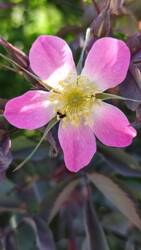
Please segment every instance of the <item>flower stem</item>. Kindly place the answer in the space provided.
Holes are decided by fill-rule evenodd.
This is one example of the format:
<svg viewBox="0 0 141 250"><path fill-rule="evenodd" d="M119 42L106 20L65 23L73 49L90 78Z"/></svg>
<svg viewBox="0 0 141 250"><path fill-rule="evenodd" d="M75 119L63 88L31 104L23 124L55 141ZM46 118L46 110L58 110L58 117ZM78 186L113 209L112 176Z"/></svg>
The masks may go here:
<svg viewBox="0 0 141 250"><path fill-rule="evenodd" d="M133 98L128 98L116 95L108 93L98 93L97 95L96 93L96 98L102 100L116 99L128 101L133 101L134 102L141 103L141 100L131 99Z"/></svg>
<svg viewBox="0 0 141 250"><path fill-rule="evenodd" d="M80 57L79 61L77 65L77 70L78 74L80 74L83 66L83 61L85 50L87 46L90 36L90 32L91 30L89 27L86 31L86 34L84 44Z"/></svg>
<svg viewBox="0 0 141 250"><path fill-rule="evenodd" d="M49 90L52 88L49 86L45 83L40 80L40 78L33 74L29 71L27 70L23 67L17 63L13 60L6 56L1 53L0 52L0 57L2 57L2 58L10 63L14 64L15 66L19 68L28 75L30 76L37 81L43 86L47 89Z"/></svg>
<svg viewBox="0 0 141 250"><path fill-rule="evenodd" d="M43 135L38 143L31 153L27 156L25 160L23 161L13 170L14 172L24 166L32 157L36 152L38 148L39 148L41 144L44 140L49 132L52 128L53 127L55 126L58 121L56 117L54 118L53 118L47 126L45 130Z"/></svg>

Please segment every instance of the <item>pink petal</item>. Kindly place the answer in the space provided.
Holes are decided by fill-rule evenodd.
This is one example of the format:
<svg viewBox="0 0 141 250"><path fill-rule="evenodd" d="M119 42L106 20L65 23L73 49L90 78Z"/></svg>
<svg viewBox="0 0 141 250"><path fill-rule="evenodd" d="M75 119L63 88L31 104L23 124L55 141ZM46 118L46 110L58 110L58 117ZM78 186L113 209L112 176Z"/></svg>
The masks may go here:
<svg viewBox="0 0 141 250"><path fill-rule="evenodd" d="M128 120L124 114L116 107L107 103L103 102L99 105L95 106L93 116L94 122L93 126L93 130L97 138L104 144L108 146L121 147L125 147L131 144L133 139L136 135L136 130L130 125Z"/></svg>
<svg viewBox="0 0 141 250"><path fill-rule="evenodd" d="M77 127L75 127L70 124L66 126L61 123L60 122L58 135L61 147L62 147L64 154L64 158L66 166L71 172L77 172L85 166L88 165L96 151L96 145L95 138L92 131L89 127L82 124Z"/></svg>
<svg viewBox="0 0 141 250"><path fill-rule="evenodd" d="M103 91L109 88L112 88L116 86L122 82L125 78L127 73L130 61L130 52L128 48L124 42L123 41L108 37L107 37L99 39L95 42L90 51L86 59L84 67L81 75L85 75L99 87L99 89Z"/></svg>
<svg viewBox="0 0 141 250"><path fill-rule="evenodd" d="M15 98L7 102L4 113L4 117L8 120L9 123L18 128L27 129L31 130L34 129L41 127L48 123L55 115L53 111L53 107L48 99L49 95L49 92L34 90L36 91L29 91L25 93L25 94Z"/></svg>
<svg viewBox="0 0 141 250"><path fill-rule="evenodd" d="M31 68L35 74L39 76L45 82L52 87L57 87L58 82L67 78L69 74L74 73L76 74L75 64L74 63L72 53L69 47L66 42L62 39L58 37L54 36L49 36L43 35L38 37L32 45L29 55L30 64Z"/></svg>

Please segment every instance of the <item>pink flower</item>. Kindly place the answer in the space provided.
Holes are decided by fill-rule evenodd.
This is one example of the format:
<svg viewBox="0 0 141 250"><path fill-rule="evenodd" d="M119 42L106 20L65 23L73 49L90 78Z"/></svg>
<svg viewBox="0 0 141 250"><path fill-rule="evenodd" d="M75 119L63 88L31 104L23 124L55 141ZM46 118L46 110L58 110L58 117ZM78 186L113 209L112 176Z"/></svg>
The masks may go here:
<svg viewBox="0 0 141 250"><path fill-rule="evenodd" d="M6 105L4 115L9 122L16 127L30 130L39 128L47 124L56 115L60 116L60 121L58 135L61 147L64 153L64 158L66 166L71 172L77 172L90 162L96 150L96 141L95 136L103 143L108 146L119 147L125 147L131 144L132 140L136 135L135 129L130 125L128 120L124 114L116 107L97 98L96 94L118 85L125 79L130 61L130 53L128 48L124 42L116 39L107 37L100 39L94 43L87 57L81 74L77 76L77 74L71 51L69 47L64 40L54 36L39 36L32 46L29 55L30 64L31 68L36 75L40 77L43 82L48 84L52 89L50 92L38 90L29 91L24 94L9 101Z"/></svg>

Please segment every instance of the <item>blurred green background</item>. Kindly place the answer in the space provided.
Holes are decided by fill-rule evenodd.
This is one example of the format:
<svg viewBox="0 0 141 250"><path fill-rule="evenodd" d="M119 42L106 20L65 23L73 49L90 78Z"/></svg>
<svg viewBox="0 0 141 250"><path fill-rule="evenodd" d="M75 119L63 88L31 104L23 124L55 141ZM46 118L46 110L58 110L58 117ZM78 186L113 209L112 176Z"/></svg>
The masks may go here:
<svg viewBox="0 0 141 250"><path fill-rule="evenodd" d="M33 42L39 35L44 34L57 34L64 27L69 26L73 28L74 25L81 26L81 20L83 12L82 7L81 1L75 0L68 1L66 0L31 0L16 0L10 1L0 1L0 35L2 37L28 54L28 52ZM15 72L6 71L0 63L1 74L0 75L0 83L1 91L0 96L5 98L9 98L18 95L30 87L26 80L14 73ZM70 42L73 38L73 34L69 33L66 33L65 38Z"/></svg>

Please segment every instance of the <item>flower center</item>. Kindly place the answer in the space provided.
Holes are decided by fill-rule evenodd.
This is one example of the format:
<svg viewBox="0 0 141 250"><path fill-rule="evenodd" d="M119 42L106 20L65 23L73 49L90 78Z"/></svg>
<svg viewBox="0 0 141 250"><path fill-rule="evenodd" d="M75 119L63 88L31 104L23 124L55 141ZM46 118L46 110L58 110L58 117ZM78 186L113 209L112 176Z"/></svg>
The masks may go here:
<svg viewBox="0 0 141 250"><path fill-rule="evenodd" d="M79 121L83 119L85 123L89 123L90 121L90 117L94 103L96 102L95 94L99 92L96 88L94 84L88 81L86 78L78 76L76 80L68 83L69 82L60 82L61 90L59 90L59 92L52 91L50 97L53 102L56 103L55 108L58 113L65 116L64 118L64 122L69 122L76 126L79 125Z"/></svg>
<svg viewBox="0 0 141 250"><path fill-rule="evenodd" d="M76 86L72 86L72 87L68 89L65 92L64 90L63 97L64 101L66 105L66 109L67 107L73 109L74 109L78 107L80 108L80 107L84 105L85 97L85 96L84 92L80 88Z"/></svg>

